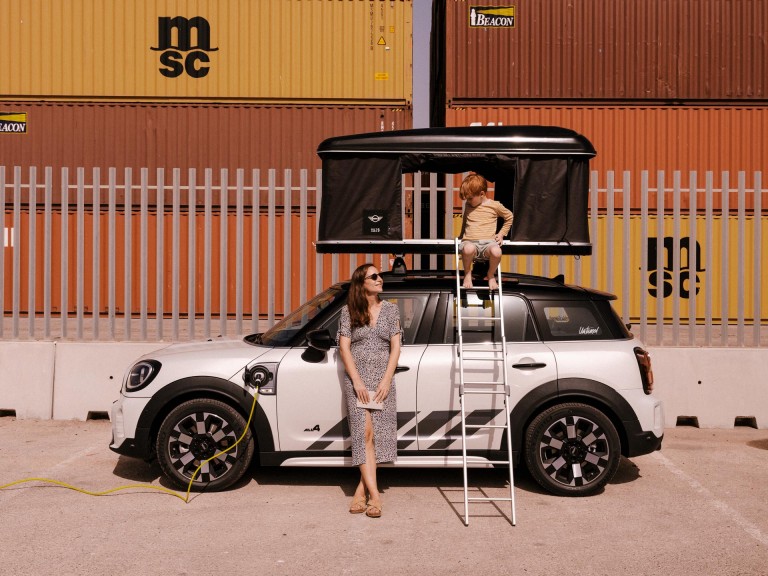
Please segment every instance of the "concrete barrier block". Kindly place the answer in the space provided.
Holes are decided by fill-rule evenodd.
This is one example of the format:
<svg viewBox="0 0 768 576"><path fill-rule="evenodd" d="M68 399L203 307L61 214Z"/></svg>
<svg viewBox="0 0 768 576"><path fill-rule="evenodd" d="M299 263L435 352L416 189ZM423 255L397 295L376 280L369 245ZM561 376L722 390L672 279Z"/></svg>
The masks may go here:
<svg viewBox="0 0 768 576"><path fill-rule="evenodd" d="M768 366L768 349L704 348L683 348L657 347L649 349L655 378L655 394L665 402L666 427L675 427L679 416L696 418L701 428L732 428L737 418L753 418L759 428L768 428L768 378L765 371Z"/></svg>
<svg viewBox="0 0 768 576"><path fill-rule="evenodd" d="M162 343L127 343L123 342L93 343L77 343L59 342L56 347L55 372L55 384L53 392L53 419L64 419L86 420L89 413L109 413L113 402L117 399L125 372L139 356L169 345Z"/></svg>
<svg viewBox="0 0 768 576"><path fill-rule="evenodd" d="M14 411L18 419L52 419L52 394L54 378L54 368L55 346L53 342L1 342L0 347L0 411Z"/></svg>

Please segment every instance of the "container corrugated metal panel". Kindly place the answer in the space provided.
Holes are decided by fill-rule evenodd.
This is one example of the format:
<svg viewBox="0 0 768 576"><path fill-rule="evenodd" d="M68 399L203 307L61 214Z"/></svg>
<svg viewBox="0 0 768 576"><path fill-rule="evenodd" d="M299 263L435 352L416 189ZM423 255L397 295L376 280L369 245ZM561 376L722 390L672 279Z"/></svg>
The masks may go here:
<svg viewBox="0 0 768 576"><path fill-rule="evenodd" d="M569 282L578 277L576 270L580 270L581 277L585 279L592 276L593 267L597 266L597 284L590 287L620 295L624 292L624 269L629 268L629 302L619 300L614 306L620 314L626 315L634 322L641 318L641 300L645 298L650 322L656 322L657 296L662 295L664 320L672 321L674 305L679 305L680 318L689 319L692 294L695 290L695 317L702 319L706 316L707 297L712 302L712 317L738 318L739 299L744 296L732 289L728 291L727 310L723 306L723 287L728 285L728 266L732 270L739 257L739 245L736 241L729 242L729 253L725 259L719 244L709 247L702 242L706 238L707 222L704 214L695 218L700 262L687 261L685 257L681 257L677 293L671 290L673 269L671 263L658 275L653 261L649 262L651 268L642 277L642 220L640 216L631 216L629 222L630 247L626 248L623 242L623 231L628 222L621 216L599 216L597 223L597 237L592 240L597 248L593 255L576 258L545 256L533 258L525 256L504 256L501 263L502 270L543 276L550 276L563 265L562 271ZM744 318L752 323L756 313L752 288L755 284L754 247L747 244L744 251L745 265L743 281L749 295L744 300ZM648 222L650 238L664 237L671 238L674 232L674 219L670 216L665 216L662 224L656 216L650 216ZM714 238L722 238L725 233L735 237L739 227L738 217L732 216L727 219L713 218L712 231ZM752 239L758 225L763 239L768 233L768 219L746 218L745 223L745 236ZM681 237L689 237L693 227L691 217L681 217ZM768 297L768 282L762 281L760 299L764 303ZM457 215L453 221L454 234L458 234L461 228L461 217ZM707 250L711 250L712 270L708 271L702 263L707 261ZM759 311L761 322L768 320L768 312L763 306ZM608 245L613 245L613 262L608 264ZM609 226L614 228L613 236L609 235Z"/></svg>
<svg viewBox="0 0 768 576"><path fill-rule="evenodd" d="M768 17L768 3L763 0L598 0L520 0L475 2L468 0L448 0L446 12L446 101L500 99L717 100L768 100L768 45L765 34ZM515 6L515 28L470 27L470 8L478 6Z"/></svg>
<svg viewBox="0 0 768 576"><path fill-rule="evenodd" d="M641 171L666 171L670 179L672 171L680 170L686 179L689 171L698 171L700 180L706 171L719 172L730 171L734 178L738 171L768 171L768 107L636 107L538 106L510 107L472 107L447 109L446 121L447 126L465 126L473 123L515 125L556 125L572 129L586 136L597 150L597 155L590 163L590 169L603 175L608 171L631 171L633 176L632 208L640 208L640 191L639 180Z"/></svg>
<svg viewBox="0 0 768 576"><path fill-rule="evenodd" d="M84 99L214 100L229 99L252 101L354 101L409 104L412 92L412 4L410 0L202 0L194 1L152 0L6 0L0 10L0 34L7 48L0 52L0 92L7 98Z"/></svg>
<svg viewBox="0 0 768 576"><path fill-rule="evenodd" d="M39 103L3 102L5 108L27 113L27 134L0 134L0 161L7 166L53 167L55 175L62 168L149 168L151 173L157 168L205 169L314 169L322 167L315 149L324 138L348 134L410 128L412 124L411 108L348 106L313 106L203 105Z"/></svg>

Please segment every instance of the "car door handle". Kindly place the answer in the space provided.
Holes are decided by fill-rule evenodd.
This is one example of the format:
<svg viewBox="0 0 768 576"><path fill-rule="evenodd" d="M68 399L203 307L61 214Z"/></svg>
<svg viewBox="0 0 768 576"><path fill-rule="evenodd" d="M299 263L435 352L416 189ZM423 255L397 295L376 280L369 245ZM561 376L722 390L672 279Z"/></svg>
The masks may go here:
<svg viewBox="0 0 768 576"><path fill-rule="evenodd" d="M407 371L410 369L408 366L397 366L395 370L395 373L399 373Z"/></svg>
<svg viewBox="0 0 768 576"><path fill-rule="evenodd" d="M546 363L530 362L532 363L525 363L513 364L512 367L518 369L525 370L542 368L546 366Z"/></svg>

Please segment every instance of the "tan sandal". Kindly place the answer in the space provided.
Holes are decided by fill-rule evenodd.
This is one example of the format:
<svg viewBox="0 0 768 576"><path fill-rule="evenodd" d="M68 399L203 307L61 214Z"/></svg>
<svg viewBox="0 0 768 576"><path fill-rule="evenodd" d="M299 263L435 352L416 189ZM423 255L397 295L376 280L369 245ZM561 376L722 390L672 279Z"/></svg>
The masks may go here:
<svg viewBox="0 0 768 576"><path fill-rule="evenodd" d="M365 514L371 518L377 518L381 517L382 513L382 505L380 501L377 505L369 501Z"/></svg>
<svg viewBox="0 0 768 576"><path fill-rule="evenodd" d="M348 511L353 514L359 514L367 511L367 506L366 497L355 497L352 501L351 505Z"/></svg>

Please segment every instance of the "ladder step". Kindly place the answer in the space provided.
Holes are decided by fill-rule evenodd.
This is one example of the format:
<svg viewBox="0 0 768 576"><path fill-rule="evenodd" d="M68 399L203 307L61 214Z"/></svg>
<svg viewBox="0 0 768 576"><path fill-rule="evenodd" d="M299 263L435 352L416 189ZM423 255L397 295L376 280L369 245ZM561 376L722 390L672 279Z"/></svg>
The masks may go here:
<svg viewBox="0 0 768 576"><path fill-rule="evenodd" d="M472 425L466 424L465 427L467 429L505 429L508 427L505 425Z"/></svg>
<svg viewBox="0 0 768 576"><path fill-rule="evenodd" d="M465 360L493 362L501 362L505 361L505 358L492 358L472 356L464 356L463 359Z"/></svg>
<svg viewBox="0 0 768 576"><path fill-rule="evenodd" d="M466 499L470 502L480 502L503 501L507 501L511 502L513 498L505 497L500 497L496 498L490 497L469 497Z"/></svg>
<svg viewBox="0 0 768 576"><path fill-rule="evenodd" d="M464 353L465 352L474 352L497 353L503 353L504 351L505 350L499 349L494 349L472 348L463 348Z"/></svg>
<svg viewBox="0 0 768 576"><path fill-rule="evenodd" d="M476 320L488 321L492 320L493 321L498 321L504 319L499 316L493 316L489 317L485 316L469 316L461 315L461 320L464 321Z"/></svg>
<svg viewBox="0 0 768 576"><path fill-rule="evenodd" d="M506 391L498 390L500 391L490 390L464 390L462 394L476 394L481 395L479 394L498 395L508 395Z"/></svg>
<svg viewBox="0 0 768 576"><path fill-rule="evenodd" d="M465 380L463 383L464 387L479 386L498 386L505 385L505 381L473 381Z"/></svg>

